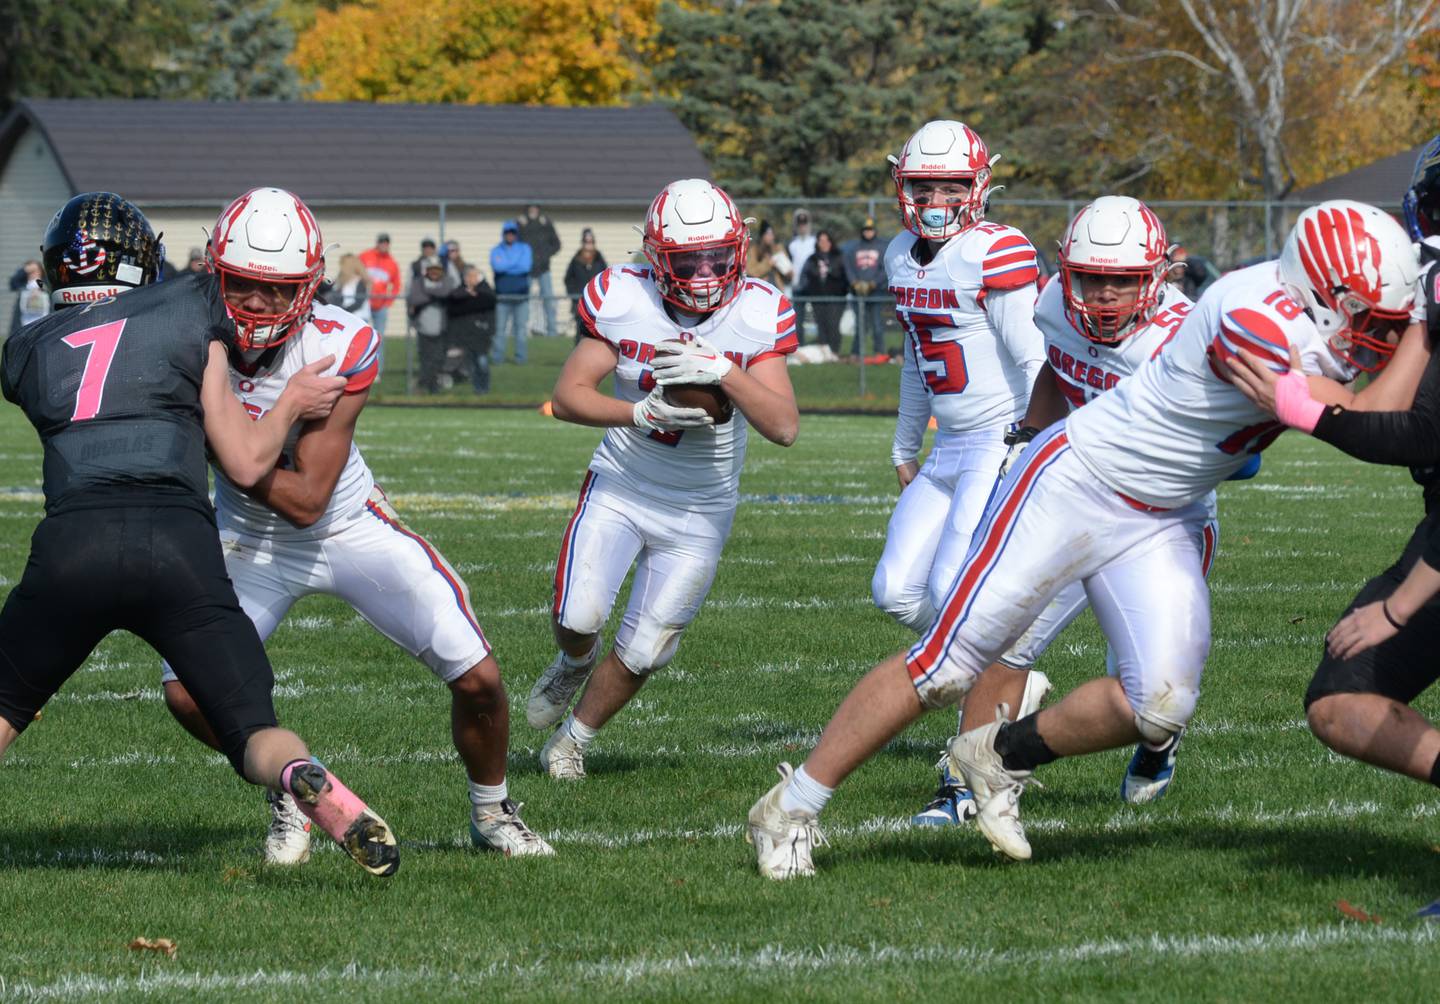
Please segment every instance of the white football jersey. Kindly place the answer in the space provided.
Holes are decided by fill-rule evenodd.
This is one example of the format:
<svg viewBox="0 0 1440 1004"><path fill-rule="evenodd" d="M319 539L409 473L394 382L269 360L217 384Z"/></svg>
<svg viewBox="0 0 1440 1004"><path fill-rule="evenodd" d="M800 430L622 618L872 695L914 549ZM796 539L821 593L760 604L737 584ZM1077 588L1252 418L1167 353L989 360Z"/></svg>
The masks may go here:
<svg viewBox="0 0 1440 1004"><path fill-rule="evenodd" d="M605 341L620 354L614 374L614 396L629 403L645 398L655 386L651 364L657 344L691 333L701 336L741 368L794 352L798 345L793 306L777 288L762 280L746 279L739 296L689 329L674 321L666 311L648 266L623 265L609 268L592 279L581 298L579 312L587 334ZM590 470L611 475L641 494L672 504L680 500L695 509L720 510L737 504L739 478L744 461L748 423L738 408L728 422L705 428L670 432L644 431L631 427L610 427L593 456Z"/></svg>
<svg viewBox="0 0 1440 1004"><path fill-rule="evenodd" d="M275 405L290 377L310 363L333 354L336 361L321 374L347 376L346 393L357 393L370 387L378 375L380 340L367 322L337 307L316 303L313 314L300 333L260 356L254 367L238 368L232 356L230 371L232 389L252 418L257 420ZM375 480L354 442L324 514L312 526L300 529L271 508L237 488L216 466L215 477L217 519L221 529L275 538L312 539L327 536L335 526L363 510ZM290 429L277 468L290 465L304 422L298 422Z"/></svg>
<svg viewBox="0 0 1440 1004"><path fill-rule="evenodd" d="M1135 372L1139 366L1160 352L1175 336L1194 304L1179 290L1169 283L1163 284L1157 310L1150 320L1134 330L1121 342L1111 345L1097 343L1085 337L1066 314L1064 293L1061 282L1055 281L1047 284L1037 300L1034 319L1044 338L1046 356L1061 391L1072 410L1092 400Z"/></svg>
<svg viewBox="0 0 1440 1004"><path fill-rule="evenodd" d="M1263 359L1275 373L1288 371L1290 346L1300 351L1303 372L1347 382L1355 373L1328 350L1323 337L1298 303L1289 297L1279 280L1277 262L1270 261L1227 274L1210 287L1185 318L1171 344L1111 390L1073 412L1066 421L1069 443L1097 479L1136 503L1163 509L1179 508L1202 497L1246 464L1250 456L1268 446L1285 428L1231 385L1223 363L1241 347Z"/></svg>
<svg viewBox="0 0 1440 1004"><path fill-rule="evenodd" d="M1043 361L1043 340L1032 319L1038 270L1035 249L1020 231L1001 224L983 223L947 241L929 264L920 265L911 254L919 238L907 231L893 239L884 255L887 281L905 337L905 355L901 381L901 407L894 452L897 460L914 459L926 422L933 414L940 432L959 433L1017 422L1026 412L1030 387Z"/></svg>

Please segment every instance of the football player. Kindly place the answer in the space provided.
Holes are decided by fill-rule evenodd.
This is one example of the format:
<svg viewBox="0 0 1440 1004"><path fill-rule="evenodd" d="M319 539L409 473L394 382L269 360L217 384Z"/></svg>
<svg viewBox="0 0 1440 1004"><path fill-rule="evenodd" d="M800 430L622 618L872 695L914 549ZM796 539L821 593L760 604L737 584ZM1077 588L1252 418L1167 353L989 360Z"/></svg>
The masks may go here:
<svg viewBox="0 0 1440 1004"><path fill-rule="evenodd" d="M46 515L36 530L25 573L0 610L0 755L111 630L129 629L171 662L233 768L249 782L285 792L369 873L390 876L400 865L394 837L388 826L326 769L313 761L298 735L277 727L272 701L273 673L257 634L240 609L226 572L207 490L206 443L220 471L240 487L259 483L279 457L292 422L326 419L345 382L323 374L336 360L320 354L277 386L270 414L253 423L230 392L226 347L236 330L214 277L197 273L155 285L164 249L139 209L113 193L95 191L71 199L49 223L42 247L47 284L58 311L9 338L3 353L3 395L23 408L43 441Z"/></svg>
<svg viewBox="0 0 1440 1004"><path fill-rule="evenodd" d="M554 779L583 779L585 752L601 728L637 693L649 675L669 663L710 588L735 511L749 425L776 444L790 446L798 432L798 413L784 357L796 349L795 312L785 295L765 281L745 277L748 230L728 194L707 181L690 179L668 184L647 211L643 235L647 266L610 267L588 283L577 309L586 333L568 359L553 391L554 416L563 420L607 429L582 483L578 505L565 530L556 569L552 624L560 652L530 691L526 717L536 729L560 725L541 749L540 762ZM666 388L718 388L733 406L733 417L673 403ZM600 661L602 628L631 565L636 569L625 614L608 654ZM614 375L614 397L599 392L599 383ZM575 691L589 678L574 711L566 715Z"/></svg>
<svg viewBox="0 0 1440 1004"><path fill-rule="evenodd" d="M1059 281L1048 284L1037 300L1035 319L1044 337L1047 361L1035 382L1013 454L1020 455L1032 436L1111 388L1168 345L1193 304L1169 279L1173 269L1164 225L1148 207L1134 198L1107 195L1083 207L1070 224L1058 251ZM999 702L1016 709L1019 719L1036 710L1050 683L1031 667L1054 639L1090 605L1081 582L1075 581L1061 591L1022 636L976 684L963 709L961 732L989 723ZM1162 797L1173 775L1178 735L1158 747L1141 741L1121 782L1121 797L1134 805ZM1191 528L1203 572L1207 575L1219 540L1214 492L1202 501L1206 519ZM947 793L957 781L947 772L937 796L916 821L943 810Z"/></svg>
<svg viewBox="0 0 1440 1004"><path fill-rule="evenodd" d="M240 332L229 358L228 385L250 415L261 419L271 413L290 375L325 357L332 360L321 372L345 378L343 395L326 418L289 424L280 461L253 484L241 484L216 470L217 514L227 569L240 603L264 641L299 598L318 593L340 597L385 636L423 662L451 691L451 731L469 778L472 843L512 856L553 854L551 847L523 823L507 789L508 705L498 665L472 611L465 584L439 551L400 520L353 441L355 427L379 371L380 337L363 319L313 299L324 274L324 247L319 226L309 208L291 192L259 187L236 198L220 215L208 244L208 261ZM266 842L266 859L273 864L300 864L309 858L309 831L293 800L280 791L269 796L272 818ZM184 683L168 665L162 675L167 706L187 730L213 747L217 743Z"/></svg>
<svg viewBox="0 0 1440 1004"><path fill-rule="evenodd" d="M822 838L816 819L837 784L926 709L955 703L1070 582L1081 582L1114 654L1117 674L1082 684L1057 704L1013 722L999 718L951 740L950 765L973 789L979 829L1000 853L1022 861L1032 854L1019 814L1019 795L1037 767L1059 758L1145 741L1160 747L1182 732L1193 712L1209 641L1208 593L1192 534L1205 517L1202 499L1285 428L1233 386L1226 361L1247 348L1277 371L1300 368L1323 400L1362 407L1384 389L1383 378L1354 396L1341 385L1363 369L1381 369L1409 318L1418 266L1416 251L1402 228L1384 212L1358 203L1335 201L1302 212L1279 259L1232 272L1215 283L1182 322L1171 345L1127 378L1036 438L1008 473L933 626L911 650L883 661L850 692L799 772L782 763L781 780L752 807L747 825L762 874L774 878L813 874L811 849Z"/></svg>
<svg viewBox="0 0 1440 1004"><path fill-rule="evenodd" d="M905 227L885 251L885 270L904 336L899 409L891 456L902 493L888 524L884 549L871 581L876 606L918 633L928 628L962 560L995 484L1016 424L1025 414L1028 392L1044 362L1042 339L1033 318L1039 272L1035 249L1017 228L986 222L993 160L983 140L963 122L939 120L926 123L907 140L898 158L891 157L899 210ZM913 822L932 826L961 821L973 807L967 790L943 770L940 789ZM923 468L916 463L932 415L938 428Z"/></svg>
<svg viewBox="0 0 1440 1004"><path fill-rule="evenodd" d="M1440 138L1435 137L1421 149L1403 205L1410 235L1420 242L1422 269L1412 318L1416 337L1410 365L1423 372L1411 403L1402 399L1389 403L1396 411L1363 411L1322 405L1293 376L1277 377L1251 356L1237 371L1242 389L1283 421L1368 462L1410 465L1413 479L1422 486L1425 514L1396 563L1366 582L1328 636L1328 650L1314 674L1304 698L1309 726L1318 739L1338 753L1440 787L1440 731L1410 705L1440 677L1436 654L1440 636L1440 372L1440 353L1432 352L1440 333ZM1406 365L1401 355L1411 348L1408 334L1389 370ZM1421 913L1440 918L1440 900Z"/></svg>

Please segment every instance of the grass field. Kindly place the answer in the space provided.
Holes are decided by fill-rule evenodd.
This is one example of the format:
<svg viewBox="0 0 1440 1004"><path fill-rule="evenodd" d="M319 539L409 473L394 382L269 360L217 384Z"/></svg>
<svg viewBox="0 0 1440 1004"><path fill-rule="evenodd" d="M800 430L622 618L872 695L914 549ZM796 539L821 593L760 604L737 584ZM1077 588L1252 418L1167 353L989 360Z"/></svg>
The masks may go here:
<svg viewBox="0 0 1440 1004"><path fill-rule="evenodd" d="M1304 729L1300 700L1325 630L1362 580L1394 557L1419 513L1418 492L1401 472L1366 468L1297 435L1282 437L1257 480L1222 489L1223 542L1213 577L1215 639L1204 695L1169 798L1142 809L1118 801L1125 751L1055 764L1024 803L1036 859L1026 866L999 862L976 831L911 831L903 822L932 790L932 764L955 719L946 711L920 722L843 787L824 818L831 839L813 881L773 884L759 879L741 831L745 813L784 758L798 763L851 683L876 660L908 643L906 633L872 608L867 595L895 486L887 461L891 422L873 417L808 417L789 452L753 439L743 502L713 593L673 663L595 743L585 783L564 787L539 774L534 755L545 737L523 725L523 696L552 655L547 613L553 557L596 434L526 412L373 408L362 421L360 444L399 508L462 572L508 679L515 716L510 790L559 851L555 859L509 861L467 849L464 777L448 741L447 695L429 674L328 598L304 601L272 640L280 716L398 829L404 866L393 881L372 880L328 845L299 871L267 871L259 858L266 811L259 796L171 722L159 699L155 656L128 635L109 638L0 765L0 1000L151 999L264 1000L1221 1000L1424 1000L1440 979L1440 929L1413 919L1414 909L1440 894L1440 806L1430 789L1330 756ZM0 415L0 587L18 580L40 508L38 446L15 408ZM1103 670L1103 644L1086 617L1041 662L1061 692ZM176 940L176 959L126 950L135 936ZM1342 899L1381 919L1377 924L1346 918Z"/></svg>

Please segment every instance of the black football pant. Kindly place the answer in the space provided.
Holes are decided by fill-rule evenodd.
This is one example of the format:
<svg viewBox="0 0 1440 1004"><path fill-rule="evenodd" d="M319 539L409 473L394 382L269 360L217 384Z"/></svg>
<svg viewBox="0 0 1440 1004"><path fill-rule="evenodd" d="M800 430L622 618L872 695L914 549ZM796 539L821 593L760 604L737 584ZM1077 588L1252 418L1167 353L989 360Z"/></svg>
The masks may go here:
<svg viewBox="0 0 1440 1004"><path fill-rule="evenodd" d="M215 525L207 515L189 506L123 506L72 510L45 518L34 531L30 555L20 583L11 591L0 613L0 716L21 732L111 630L128 630L148 643L172 666L219 739L224 753L242 777L244 748L251 733L277 724L272 702L273 672L252 623L240 608L225 568Z"/></svg>
<svg viewBox="0 0 1440 1004"><path fill-rule="evenodd" d="M1394 637L1349 659L1338 659L1326 652L1305 695L1306 708L1322 697L1342 693L1369 693L1378 694L1408 705L1440 677L1440 596L1422 606ZM1420 523L1397 562L1365 584L1347 608L1346 612L1389 597L1409 573L1424 550L1432 528L1440 518L1440 509L1435 509Z"/></svg>

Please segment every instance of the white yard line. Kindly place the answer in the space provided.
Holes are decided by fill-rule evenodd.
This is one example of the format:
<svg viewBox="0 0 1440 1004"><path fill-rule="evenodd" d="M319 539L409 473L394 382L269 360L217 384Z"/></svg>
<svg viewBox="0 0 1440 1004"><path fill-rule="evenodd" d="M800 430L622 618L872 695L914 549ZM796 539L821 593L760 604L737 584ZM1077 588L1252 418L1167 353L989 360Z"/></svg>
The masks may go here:
<svg viewBox="0 0 1440 1004"><path fill-rule="evenodd" d="M1338 924L1240 935L1205 934L1094 940L1040 949L991 949L951 944L910 946L836 944L794 947L779 944L753 950L724 945L703 945L679 955L652 955L573 962L548 959L514 961L505 957L473 972L425 967L373 969L357 965L301 971L262 969L244 973L206 973L152 968L133 976L103 977L84 974L68 975L48 983L0 980L0 999L24 1002L134 994L214 993L252 991L266 993L348 987L369 992L427 986L475 986L487 979L554 987L570 980L611 983L729 972L749 977L842 972L883 966L958 965L969 971L1041 970L1113 959L1172 962L1176 959L1225 959L1314 952L1346 947L1431 946L1440 941L1440 928L1426 925L1401 928L1351 924Z"/></svg>

